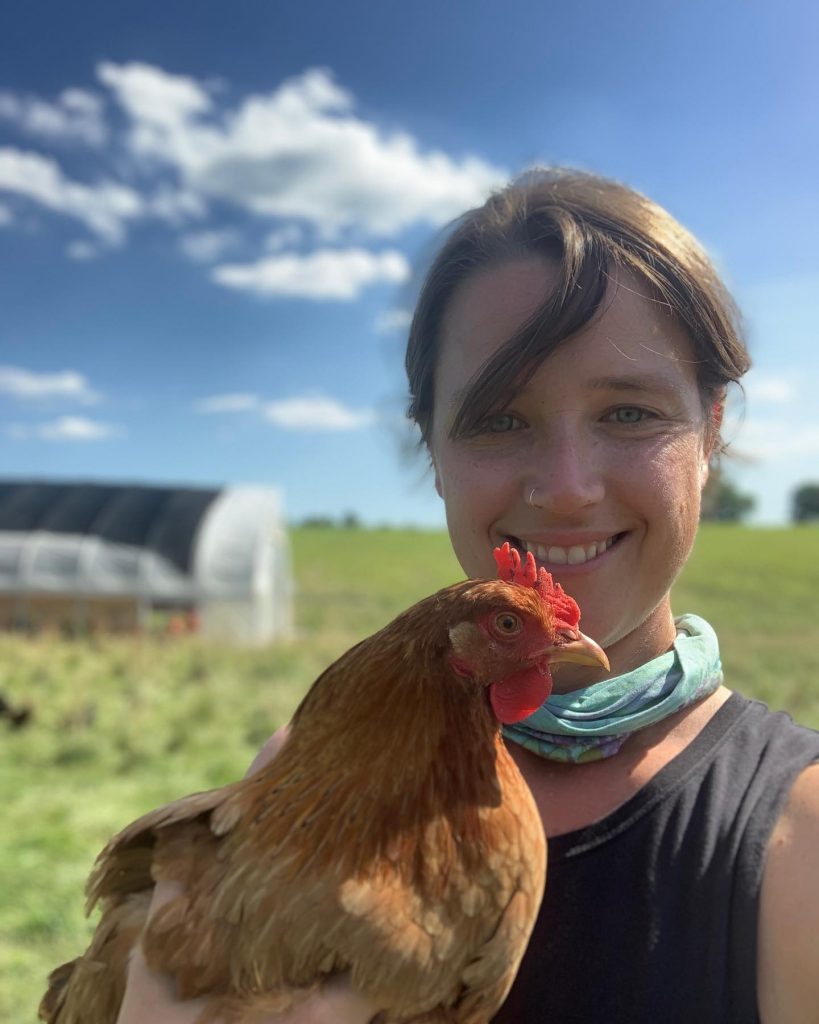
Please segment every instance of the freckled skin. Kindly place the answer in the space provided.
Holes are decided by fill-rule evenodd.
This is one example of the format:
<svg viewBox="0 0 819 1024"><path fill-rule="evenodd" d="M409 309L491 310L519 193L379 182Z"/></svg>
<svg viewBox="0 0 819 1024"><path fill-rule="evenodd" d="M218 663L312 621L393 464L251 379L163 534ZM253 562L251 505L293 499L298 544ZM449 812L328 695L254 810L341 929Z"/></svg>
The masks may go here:
<svg viewBox="0 0 819 1024"><path fill-rule="evenodd" d="M605 313L542 363L523 390L476 434L454 440L448 432L458 408L458 397L491 355L508 340L546 297L554 272L549 263L530 256L468 277L454 292L443 321L430 446L439 492L444 499L453 547L465 572L472 577L490 574L493 547L509 537L538 538L544 534L625 535L599 563L580 567L546 566L583 608L583 627L607 649L614 673L625 671L667 650L675 636L668 591L691 551L698 523L701 491L707 478L707 433L691 343L662 305L648 300L636 279L622 273L607 298ZM567 665L556 679L556 691L586 685L604 675L596 670ZM602 380L622 382L616 386L600 386ZM527 503L534 488L536 509Z"/></svg>

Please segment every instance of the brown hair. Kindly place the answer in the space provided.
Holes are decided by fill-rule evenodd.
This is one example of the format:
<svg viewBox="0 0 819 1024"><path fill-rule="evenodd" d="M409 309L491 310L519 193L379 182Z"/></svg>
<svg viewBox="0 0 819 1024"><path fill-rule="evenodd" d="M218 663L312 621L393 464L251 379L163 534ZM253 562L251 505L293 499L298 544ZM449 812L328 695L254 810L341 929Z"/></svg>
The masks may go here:
<svg viewBox="0 0 819 1024"><path fill-rule="evenodd" d="M565 169L534 169L490 197L484 206L467 212L457 222L432 263L421 289L410 331L405 362L410 388L409 416L418 423L424 442L430 438L434 397L434 381L443 315L456 287L470 275L512 259L541 255L558 264L558 283L539 310L488 360L472 383L450 430L455 437L475 428L499 404L512 399L550 353L584 328L601 310L610 278L618 268L631 271L648 284L651 292L687 331L698 361L698 380L705 409L720 401L728 382L737 382L751 364L742 339L739 312L705 252L690 233L659 205L620 183L591 174Z"/></svg>

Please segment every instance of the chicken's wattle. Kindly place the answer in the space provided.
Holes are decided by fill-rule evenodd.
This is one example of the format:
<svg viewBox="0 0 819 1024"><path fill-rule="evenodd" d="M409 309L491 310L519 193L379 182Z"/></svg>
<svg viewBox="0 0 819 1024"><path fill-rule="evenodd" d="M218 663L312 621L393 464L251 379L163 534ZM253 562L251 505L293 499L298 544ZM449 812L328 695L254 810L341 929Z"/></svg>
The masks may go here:
<svg viewBox="0 0 819 1024"><path fill-rule="evenodd" d="M492 684L489 688L489 699L495 715L502 724L513 724L534 713L548 698L551 692L553 683L549 667L545 665L534 666Z"/></svg>

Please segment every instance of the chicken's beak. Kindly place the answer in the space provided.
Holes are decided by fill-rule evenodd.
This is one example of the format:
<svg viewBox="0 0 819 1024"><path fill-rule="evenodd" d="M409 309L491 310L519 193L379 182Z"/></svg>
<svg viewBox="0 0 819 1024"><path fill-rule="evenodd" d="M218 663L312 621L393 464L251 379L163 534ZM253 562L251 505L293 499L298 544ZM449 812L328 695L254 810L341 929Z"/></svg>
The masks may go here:
<svg viewBox="0 0 819 1024"><path fill-rule="evenodd" d="M552 666L561 663L574 663L584 665L596 665L610 671L609 661L603 649L593 640L577 630L572 638L566 642L555 646L550 652L549 661Z"/></svg>

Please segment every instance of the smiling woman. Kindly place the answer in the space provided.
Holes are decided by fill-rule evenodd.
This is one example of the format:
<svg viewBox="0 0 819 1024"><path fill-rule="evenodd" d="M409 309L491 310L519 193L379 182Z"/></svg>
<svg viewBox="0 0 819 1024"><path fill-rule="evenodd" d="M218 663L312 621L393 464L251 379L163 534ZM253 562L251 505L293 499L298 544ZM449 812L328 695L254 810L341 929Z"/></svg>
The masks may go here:
<svg viewBox="0 0 819 1024"><path fill-rule="evenodd" d="M562 170L530 172L460 219L431 266L413 318L406 358L411 410L433 465L454 551L468 577L494 576L493 549L509 544L508 558L531 556L571 593L583 609L583 627L604 646L614 677L605 678L601 663L562 665L552 695L529 716L504 728L510 751L532 792L550 845L546 895L517 979L495 1023L634 1024L673 1022L796 1024L817 1020L819 900L814 871L819 851L819 736L724 686L716 632L698 615L673 616L670 591L693 546L710 460L718 453L725 389L749 368L734 306L702 248L666 211L628 187L591 175ZM304 1003L310 1021L358 1024L378 1018L378 1008L335 986L325 1002ZM147 985L138 958L125 1006L139 1007L139 985ZM485 1018L454 1006L451 1024L485 1024ZM153 1022L183 1021L169 1002ZM148 1020L134 1011L119 1024Z"/></svg>
<svg viewBox="0 0 819 1024"><path fill-rule="evenodd" d="M407 351L411 409L431 458L455 553L468 575L489 575L494 547L505 542L534 558L578 598L586 628L605 648L616 677L604 681L600 667L565 666L548 701L528 719L505 731L512 751L535 796L550 843L548 888L527 956L498 1022L580 1021L804 1021L817 1019L819 966L812 937L819 926L819 901L806 867L819 856L819 753L819 737L722 686L717 637L696 615L674 620L670 590L692 549L710 461L722 448L719 434L726 391L750 366L732 301L697 241L657 204L618 183L572 171L532 171L460 220L431 266L418 302ZM589 937L598 943L591 972ZM791 935L786 951L776 937Z"/></svg>

